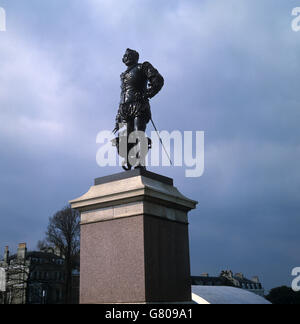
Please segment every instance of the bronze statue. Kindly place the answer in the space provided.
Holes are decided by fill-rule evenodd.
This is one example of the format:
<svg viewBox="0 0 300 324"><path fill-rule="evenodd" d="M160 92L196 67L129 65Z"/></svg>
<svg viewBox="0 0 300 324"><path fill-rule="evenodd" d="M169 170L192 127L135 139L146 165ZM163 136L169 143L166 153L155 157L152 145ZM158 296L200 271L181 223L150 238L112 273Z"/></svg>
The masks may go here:
<svg viewBox="0 0 300 324"><path fill-rule="evenodd" d="M119 155L125 158L123 165L124 170L130 170L133 168L145 168L143 157L141 157L136 165L132 165L130 161L129 153L136 143L129 143L128 138L131 133L135 131L142 132L144 133L147 125L151 119L151 111L149 101L152 98L161 90L164 84L164 79L160 74L149 62L139 63L139 53L131 49L127 49L123 57L123 63L127 66L127 70L121 74L121 99L118 112L116 118L116 126L113 132L115 133L120 130L120 125L126 125L126 129L125 133L119 132L119 136L114 141L114 145L117 147ZM146 151L151 148L151 143L150 139L148 139ZM124 143L126 150L122 150L121 147ZM137 145L143 145L142 141Z"/></svg>

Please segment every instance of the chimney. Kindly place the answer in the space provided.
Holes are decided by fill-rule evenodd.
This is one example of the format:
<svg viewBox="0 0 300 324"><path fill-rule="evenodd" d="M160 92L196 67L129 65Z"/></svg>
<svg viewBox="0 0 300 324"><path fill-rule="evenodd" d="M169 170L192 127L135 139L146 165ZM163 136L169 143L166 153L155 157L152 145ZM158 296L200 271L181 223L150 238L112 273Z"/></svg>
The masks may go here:
<svg viewBox="0 0 300 324"><path fill-rule="evenodd" d="M7 264L9 260L8 261L9 257L9 247L7 246L5 247L4 258L4 262Z"/></svg>
<svg viewBox="0 0 300 324"><path fill-rule="evenodd" d="M25 262L27 250L26 245L26 243L20 243L18 246L17 254L17 258L20 260L24 260Z"/></svg>
<svg viewBox="0 0 300 324"><path fill-rule="evenodd" d="M257 284L260 283L259 277L258 276L254 276L252 279L252 282L257 283Z"/></svg>
<svg viewBox="0 0 300 324"><path fill-rule="evenodd" d="M236 277L242 280L244 279L244 277L243 273L236 273L235 276Z"/></svg>
<svg viewBox="0 0 300 324"><path fill-rule="evenodd" d="M62 257L61 249L60 248L56 246L54 250L54 254L59 257Z"/></svg>
<svg viewBox="0 0 300 324"><path fill-rule="evenodd" d="M201 277L209 277L209 274L207 273L203 273L202 272Z"/></svg>

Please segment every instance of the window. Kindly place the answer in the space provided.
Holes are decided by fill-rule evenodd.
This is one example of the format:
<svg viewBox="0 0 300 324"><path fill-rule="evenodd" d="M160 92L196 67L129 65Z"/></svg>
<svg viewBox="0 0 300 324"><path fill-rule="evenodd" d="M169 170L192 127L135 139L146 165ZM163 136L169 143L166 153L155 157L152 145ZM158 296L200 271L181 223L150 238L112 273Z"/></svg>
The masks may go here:
<svg viewBox="0 0 300 324"><path fill-rule="evenodd" d="M60 289L56 289L56 302L59 302L61 299L61 293Z"/></svg>

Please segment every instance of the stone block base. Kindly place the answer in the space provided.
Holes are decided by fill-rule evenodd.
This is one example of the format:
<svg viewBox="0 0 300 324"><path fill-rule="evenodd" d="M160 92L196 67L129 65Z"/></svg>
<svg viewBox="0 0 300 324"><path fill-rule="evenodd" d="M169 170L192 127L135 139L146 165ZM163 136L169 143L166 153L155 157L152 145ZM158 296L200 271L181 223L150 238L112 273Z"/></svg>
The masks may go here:
<svg viewBox="0 0 300 324"><path fill-rule="evenodd" d="M78 209L81 213L81 256L80 279L80 303L85 304L155 303L182 302L189 302L191 298L190 265L187 212L196 207L196 202L184 197L173 185L172 180L146 171L136 171L104 178L96 179L95 184L88 193L78 199L71 202L72 207Z"/></svg>

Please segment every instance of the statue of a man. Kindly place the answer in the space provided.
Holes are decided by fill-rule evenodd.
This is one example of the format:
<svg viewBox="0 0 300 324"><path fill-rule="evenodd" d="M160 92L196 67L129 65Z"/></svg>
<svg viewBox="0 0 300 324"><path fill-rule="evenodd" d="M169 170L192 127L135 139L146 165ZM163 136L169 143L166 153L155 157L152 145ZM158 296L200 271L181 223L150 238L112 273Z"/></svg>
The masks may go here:
<svg viewBox="0 0 300 324"><path fill-rule="evenodd" d="M164 79L160 74L149 62L139 63L139 53L134 50L127 49L123 57L123 63L127 66L127 70L121 74L121 99L118 112L116 118L116 126L113 132L117 133L121 124L126 124L127 128L127 138L133 131L145 132L147 125L151 119L151 111L149 101L152 98L161 90L164 84ZM123 168L129 171L132 167L139 168L145 166L141 162L136 165L131 165L127 156L122 156L126 159ZM119 148L120 144L120 133L119 137L116 141L116 145L121 156ZM127 152L129 152L132 146L127 141Z"/></svg>

